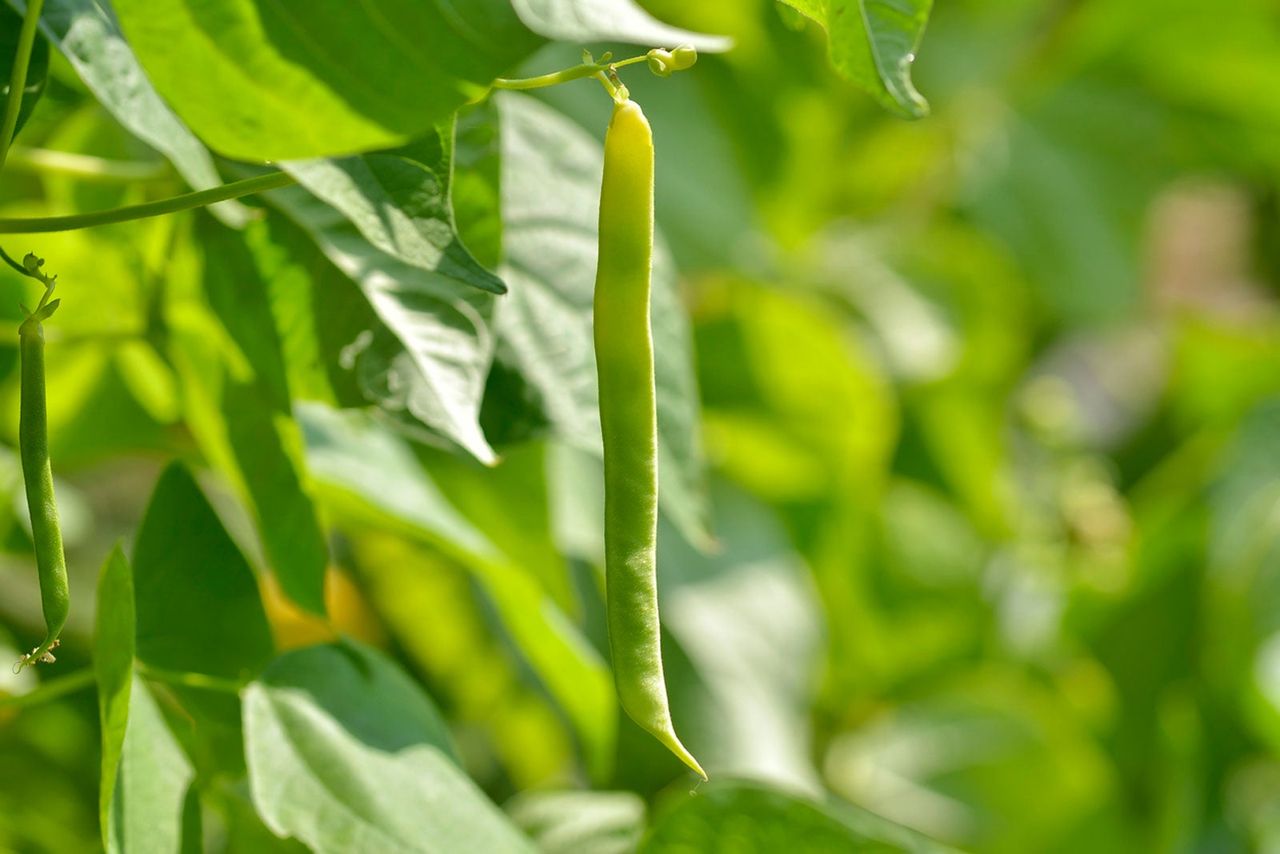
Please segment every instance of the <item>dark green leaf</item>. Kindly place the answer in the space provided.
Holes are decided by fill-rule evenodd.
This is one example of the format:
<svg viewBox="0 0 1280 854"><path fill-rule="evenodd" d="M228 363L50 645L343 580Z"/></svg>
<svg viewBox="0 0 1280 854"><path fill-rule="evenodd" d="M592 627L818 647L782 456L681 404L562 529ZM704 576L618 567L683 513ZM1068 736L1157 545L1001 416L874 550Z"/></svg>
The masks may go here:
<svg viewBox="0 0 1280 854"><path fill-rule="evenodd" d="M259 813L274 833L296 837L317 851L510 852L534 850L459 767L443 721L431 701L394 663L370 649L352 644L311 647L282 656L246 691L244 716L251 794Z"/></svg>
<svg viewBox="0 0 1280 854"><path fill-rule="evenodd" d="M916 90L911 78L911 67L932 6L932 0L781 0L820 24L829 33L831 62L842 75L874 96L882 105L906 117L918 118L928 114L928 104Z"/></svg>
<svg viewBox="0 0 1280 854"><path fill-rule="evenodd" d="M292 188L273 194L273 202L312 237L327 257L359 285L383 325L354 340L343 355L355 365L364 395L387 411L424 425L486 463L496 458L479 425L479 408L492 355L492 292L502 284L478 266L457 240L450 223L444 232L438 226L451 220L447 210L447 148L439 136L433 151L405 150L433 162L386 154L291 166L334 205L327 204L302 189ZM412 229L403 239L378 218L389 215L379 205L397 205L392 214ZM403 203L411 211L435 210L430 229L419 230L426 222L398 207ZM398 176L393 193L376 176L383 171Z"/></svg>
<svg viewBox="0 0 1280 854"><path fill-rule="evenodd" d="M154 83L197 133L223 154L255 162L346 154L396 145L418 135L485 91L491 81L537 46L537 39L522 27L505 0L481 0L462 4L408 3L379 0L361 3L332 0L304 5L253 0L115 0L119 16L132 45Z"/></svg>
<svg viewBox="0 0 1280 854"><path fill-rule="evenodd" d="M100 104L125 128L169 159L191 187L199 191L222 183L208 151L176 116L152 86L122 34L111 5L105 0L45 0L41 14L41 27L46 36L66 57ZM230 225L242 224L246 218L246 208L231 200L212 206L211 211ZM25 0L10 0L16 8L25 9Z"/></svg>
<svg viewBox="0 0 1280 854"><path fill-rule="evenodd" d="M102 749L99 806L100 825L104 846L110 848L109 819L128 724L135 646L135 610L132 572L121 548L118 544L108 557L100 573L97 594L97 615L94 640L94 655Z"/></svg>
<svg viewBox="0 0 1280 854"><path fill-rule="evenodd" d="M272 655L272 641L252 571L186 468L177 463L170 465L159 480L136 541L134 568L137 609L137 649L140 660L161 669L199 673L238 680L257 672Z"/></svg>
<svg viewBox="0 0 1280 854"><path fill-rule="evenodd" d="M291 398L281 346L270 304L269 284L259 275L256 263L240 236L206 220L197 233L211 263L206 264L204 281L207 298L248 363L248 371L228 367L219 390L209 389L211 395L219 396L227 438L259 523L258 528L272 567L285 593L297 604L317 614L324 614L324 574L328 561L327 545L310 498L304 490L305 472L301 449L301 436L291 416ZM262 226L254 224L255 238L260 240Z"/></svg>

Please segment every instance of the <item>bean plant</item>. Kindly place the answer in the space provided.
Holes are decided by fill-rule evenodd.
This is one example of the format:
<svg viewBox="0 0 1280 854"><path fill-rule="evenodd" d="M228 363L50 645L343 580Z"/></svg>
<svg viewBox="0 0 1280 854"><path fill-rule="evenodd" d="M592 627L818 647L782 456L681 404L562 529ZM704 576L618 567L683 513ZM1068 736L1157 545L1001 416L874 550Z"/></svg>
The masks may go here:
<svg viewBox="0 0 1280 854"><path fill-rule="evenodd" d="M877 0L519 0L311 2L296 0L0 0L0 642L0 851L454 852L1263 851L1280 846L1277 491L1280 146L1266 94L1280 81L1280 20L1266 0L1213 10L1200 3Z"/></svg>

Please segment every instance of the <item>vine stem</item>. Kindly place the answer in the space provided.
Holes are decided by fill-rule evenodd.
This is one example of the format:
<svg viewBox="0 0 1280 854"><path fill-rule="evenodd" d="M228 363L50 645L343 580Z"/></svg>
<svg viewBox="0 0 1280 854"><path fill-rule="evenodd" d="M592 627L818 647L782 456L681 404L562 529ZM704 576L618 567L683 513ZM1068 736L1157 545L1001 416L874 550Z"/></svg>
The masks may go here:
<svg viewBox="0 0 1280 854"><path fill-rule="evenodd" d="M8 95L5 102L3 120L0 124L0 168L4 166L10 144L14 136L26 85L26 79L37 27L44 0L29 0L18 38L10 79Z"/></svg>
<svg viewBox="0 0 1280 854"><path fill-rule="evenodd" d="M492 85L494 89L523 90L542 88L605 74L615 69L647 61L647 55L641 55L614 62L588 62L563 70L528 78L497 78Z"/></svg>
<svg viewBox="0 0 1280 854"><path fill-rule="evenodd" d="M133 183L155 181L167 178L170 173L168 165L163 161L136 161L114 160L78 153L10 145L7 165L10 170L19 169L43 175L57 175L101 183Z"/></svg>
<svg viewBox="0 0 1280 854"><path fill-rule="evenodd" d="M232 680L199 673L162 669L139 663L137 668L140 675L147 679L171 685L232 694L238 694L244 689L245 685Z"/></svg>
<svg viewBox="0 0 1280 854"><path fill-rule="evenodd" d="M33 706L38 705L55 700L93 685L95 681L95 673L91 668L85 669L44 682L37 688L25 694L0 697L0 710Z"/></svg>
<svg viewBox="0 0 1280 854"><path fill-rule="evenodd" d="M218 202L288 186L296 183L293 177L283 172L273 172L267 174L161 200L89 213L62 216L30 218L0 218L0 234L33 234L73 230L157 216L205 206Z"/></svg>

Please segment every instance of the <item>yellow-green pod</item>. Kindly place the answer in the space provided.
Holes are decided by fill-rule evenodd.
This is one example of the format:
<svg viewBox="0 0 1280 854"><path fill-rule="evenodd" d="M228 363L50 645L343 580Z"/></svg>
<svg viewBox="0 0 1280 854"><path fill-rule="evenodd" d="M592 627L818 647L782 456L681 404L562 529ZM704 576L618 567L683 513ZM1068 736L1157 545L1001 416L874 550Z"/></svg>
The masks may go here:
<svg viewBox="0 0 1280 854"><path fill-rule="evenodd" d="M650 313L650 300L654 218L653 209L654 152L651 129L640 107L630 100L616 104L606 137L599 221L599 251L594 300L594 331L605 469L606 604L612 661L618 695L626 713L705 779L705 773L676 735L670 715L661 654L656 575L657 502L658 492L656 395Z"/></svg>
<svg viewBox="0 0 1280 854"><path fill-rule="evenodd" d="M20 372L21 376L19 430L19 448L40 585L43 613L46 624L46 637L38 647L20 660L19 665L53 660L52 650L56 648L69 611L69 594L65 558L54 494L47 434L43 320L47 319L59 305L55 299L28 316L19 329Z"/></svg>

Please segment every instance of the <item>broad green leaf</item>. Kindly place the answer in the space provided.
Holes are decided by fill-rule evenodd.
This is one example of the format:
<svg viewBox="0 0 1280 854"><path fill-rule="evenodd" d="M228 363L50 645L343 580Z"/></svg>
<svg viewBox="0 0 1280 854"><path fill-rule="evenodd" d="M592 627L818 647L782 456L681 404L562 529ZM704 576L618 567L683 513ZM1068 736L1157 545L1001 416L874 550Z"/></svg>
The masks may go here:
<svg viewBox="0 0 1280 854"><path fill-rule="evenodd" d="M633 854L643 832L646 813L645 802L632 792L558 791L529 791L520 794L504 806L512 821L532 839L544 854Z"/></svg>
<svg viewBox="0 0 1280 854"><path fill-rule="evenodd" d="M772 789L757 783L714 781L691 794L674 796L677 802L658 816L652 830L639 848L641 854L665 852L706 852L710 854L771 854L778 851L811 854L839 851L843 852L941 854L952 850L870 813L833 801L827 802L801 797L782 789Z"/></svg>
<svg viewBox="0 0 1280 854"><path fill-rule="evenodd" d="M404 441L360 412L338 412L316 405L305 405L298 411L307 439L309 466L320 485L326 503L347 516L434 545L468 569L490 599L515 648L570 721L594 770L604 768L613 744L614 693L607 667L532 575L521 568L518 556L505 556L451 504L429 478Z"/></svg>
<svg viewBox="0 0 1280 854"><path fill-rule="evenodd" d="M177 852L185 850L184 843L193 829L190 825L199 819L189 814L187 803L194 774L191 766L168 727L150 690L142 680L135 676L129 695L128 720L107 830L107 851L116 854L138 852Z"/></svg>
<svg viewBox="0 0 1280 854"><path fill-rule="evenodd" d="M380 155L290 165L332 204L327 204L301 188L290 188L272 195L274 204L310 235L329 260L358 284L383 326L362 334L345 349L344 358L356 364L362 392L385 410L426 426L486 464L496 458L478 423L480 403L492 355L492 294L502 284L476 263L456 239L447 209L448 142L437 137L439 146L417 145L405 151L435 160L429 163L403 156ZM379 222L378 217L400 220L393 226Z"/></svg>
<svg viewBox="0 0 1280 854"><path fill-rule="evenodd" d="M456 851L519 852L534 850L459 767L444 723L430 699L393 662L371 649L349 643L308 648L281 656L246 690L244 707L246 743L252 798L259 813L274 833L295 837L317 851L452 852Z"/></svg>
<svg viewBox="0 0 1280 854"><path fill-rule="evenodd" d="M724 37L695 33L668 25L652 17L632 0L512 0L512 5L523 22L533 31L551 40L575 43L607 41L618 41L654 47L673 47L681 45L691 45L704 52L724 51L730 47L730 41Z"/></svg>
<svg viewBox="0 0 1280 854"><path fill-rule="evenodd" d="M97 614L94 639L94 657L102 748L99 802L100 825L104 847L110 848L109 818L128 725L135 646L135 610L132 572L121 548L118 544L108 557L100 573L97 594Z"/></svg>
<svg viewBox="0 0 1280 854"><path fill-rule="evenodd" d="M512 290L498 305L495 324L500 338L498 357L525 378L558 437L597 456L601 454L597 383L591 323L595 268L598 197L603 162L600 144L562 115L527 96L504 94L498 101L501 119L503 224L505 259L501 274ZM705 541L705 501L702 491L702 465L688 323L676 295L674 271L668 253L660 245L654 258L652 315L658 404L660 496L663 510L691 540Z"/></svg>
<svg viewBox="0 0 1280 854"><path fill-rule="evenodd" d="M45 0L41 13L41 26L45 35L66 57L100 104L125 128L169 159L186 182L194 189L205 189L222 183L208 151L174 113L152 86L130 46L125 40L109 0ZM246 220L247 212L243 205L231 201L212 206L211 211L229 225L240 225ZM26 0L9 0L20 11L25 11Z"/></svg>
<svg viewBox="0 0 1280 854"><path fill-rule="evenodd" d="M283 167L315 196L340 211L372 246L411 267L418 268L428 275L422 280L435 283L434 289L447 294L461 285L501 294L507 290L504 284L475 261L457 237L449 200L447 162L442 175L427 163L396 154L372 154L349 158L289 162Z"/></svg>
<svg viewBox="0 0 1280 854"><path fill-rule="evenodd" d="M911 78L911 67L932 6L932 0L781 0L821 25L828 33L832 65L846 78L864 89L890 110L909 118L920 118L928 113L928 104L915 88Z"/></svg>
<svg viewBox="0 0 1280 854"><path fill-rule="evenodd" d="M14 135L19 133L45 89L49 57L49 43L37 33L28 62L26 77ZM4 6L0 6L0 104L4 104L9 95L10 79L23 16Z"/></svg>
<svg viewBox="0 0 1280 854"><path fill-rule="evenodd" d="M133 564L137 607L137 649L139 660L165 670L200 673L238 681L258 671L272 655L271 637L251 569L187 469L175 462L160 477L137 537Z"/></svg>
<svg viewBox="0 0 1280 854"><path fill-rule="evenodd" d="M284 592L297 604L318 615L325 612L323 587L329 551L307 488L300 433L291 413L291 393L269 299L269 285L258 272L255 259L240 236L205 219L196 231L205 252L204 293L240 352L200 377L188 371L187 382L205 383L204 393L218 401L222 418L207 421L208 429L196 433L209 442L226 441L237 466L229 475L242 484L255 513L268 560ZM254 240L262 240L263 225L253 224ZM189 341L194 348L205 342Z"/></svg>
<svg viewBox="0 0 1280 854"><path fill-rule="evenodd" d="M308 3L255 0L115 0L124 31L157 88L201 137L222 154L255 162L346 154L403 144L486 91L490 82L538 45L504 0L476 0L463 4L407 3L384 0L356 3L334 0Z"/></svg>

